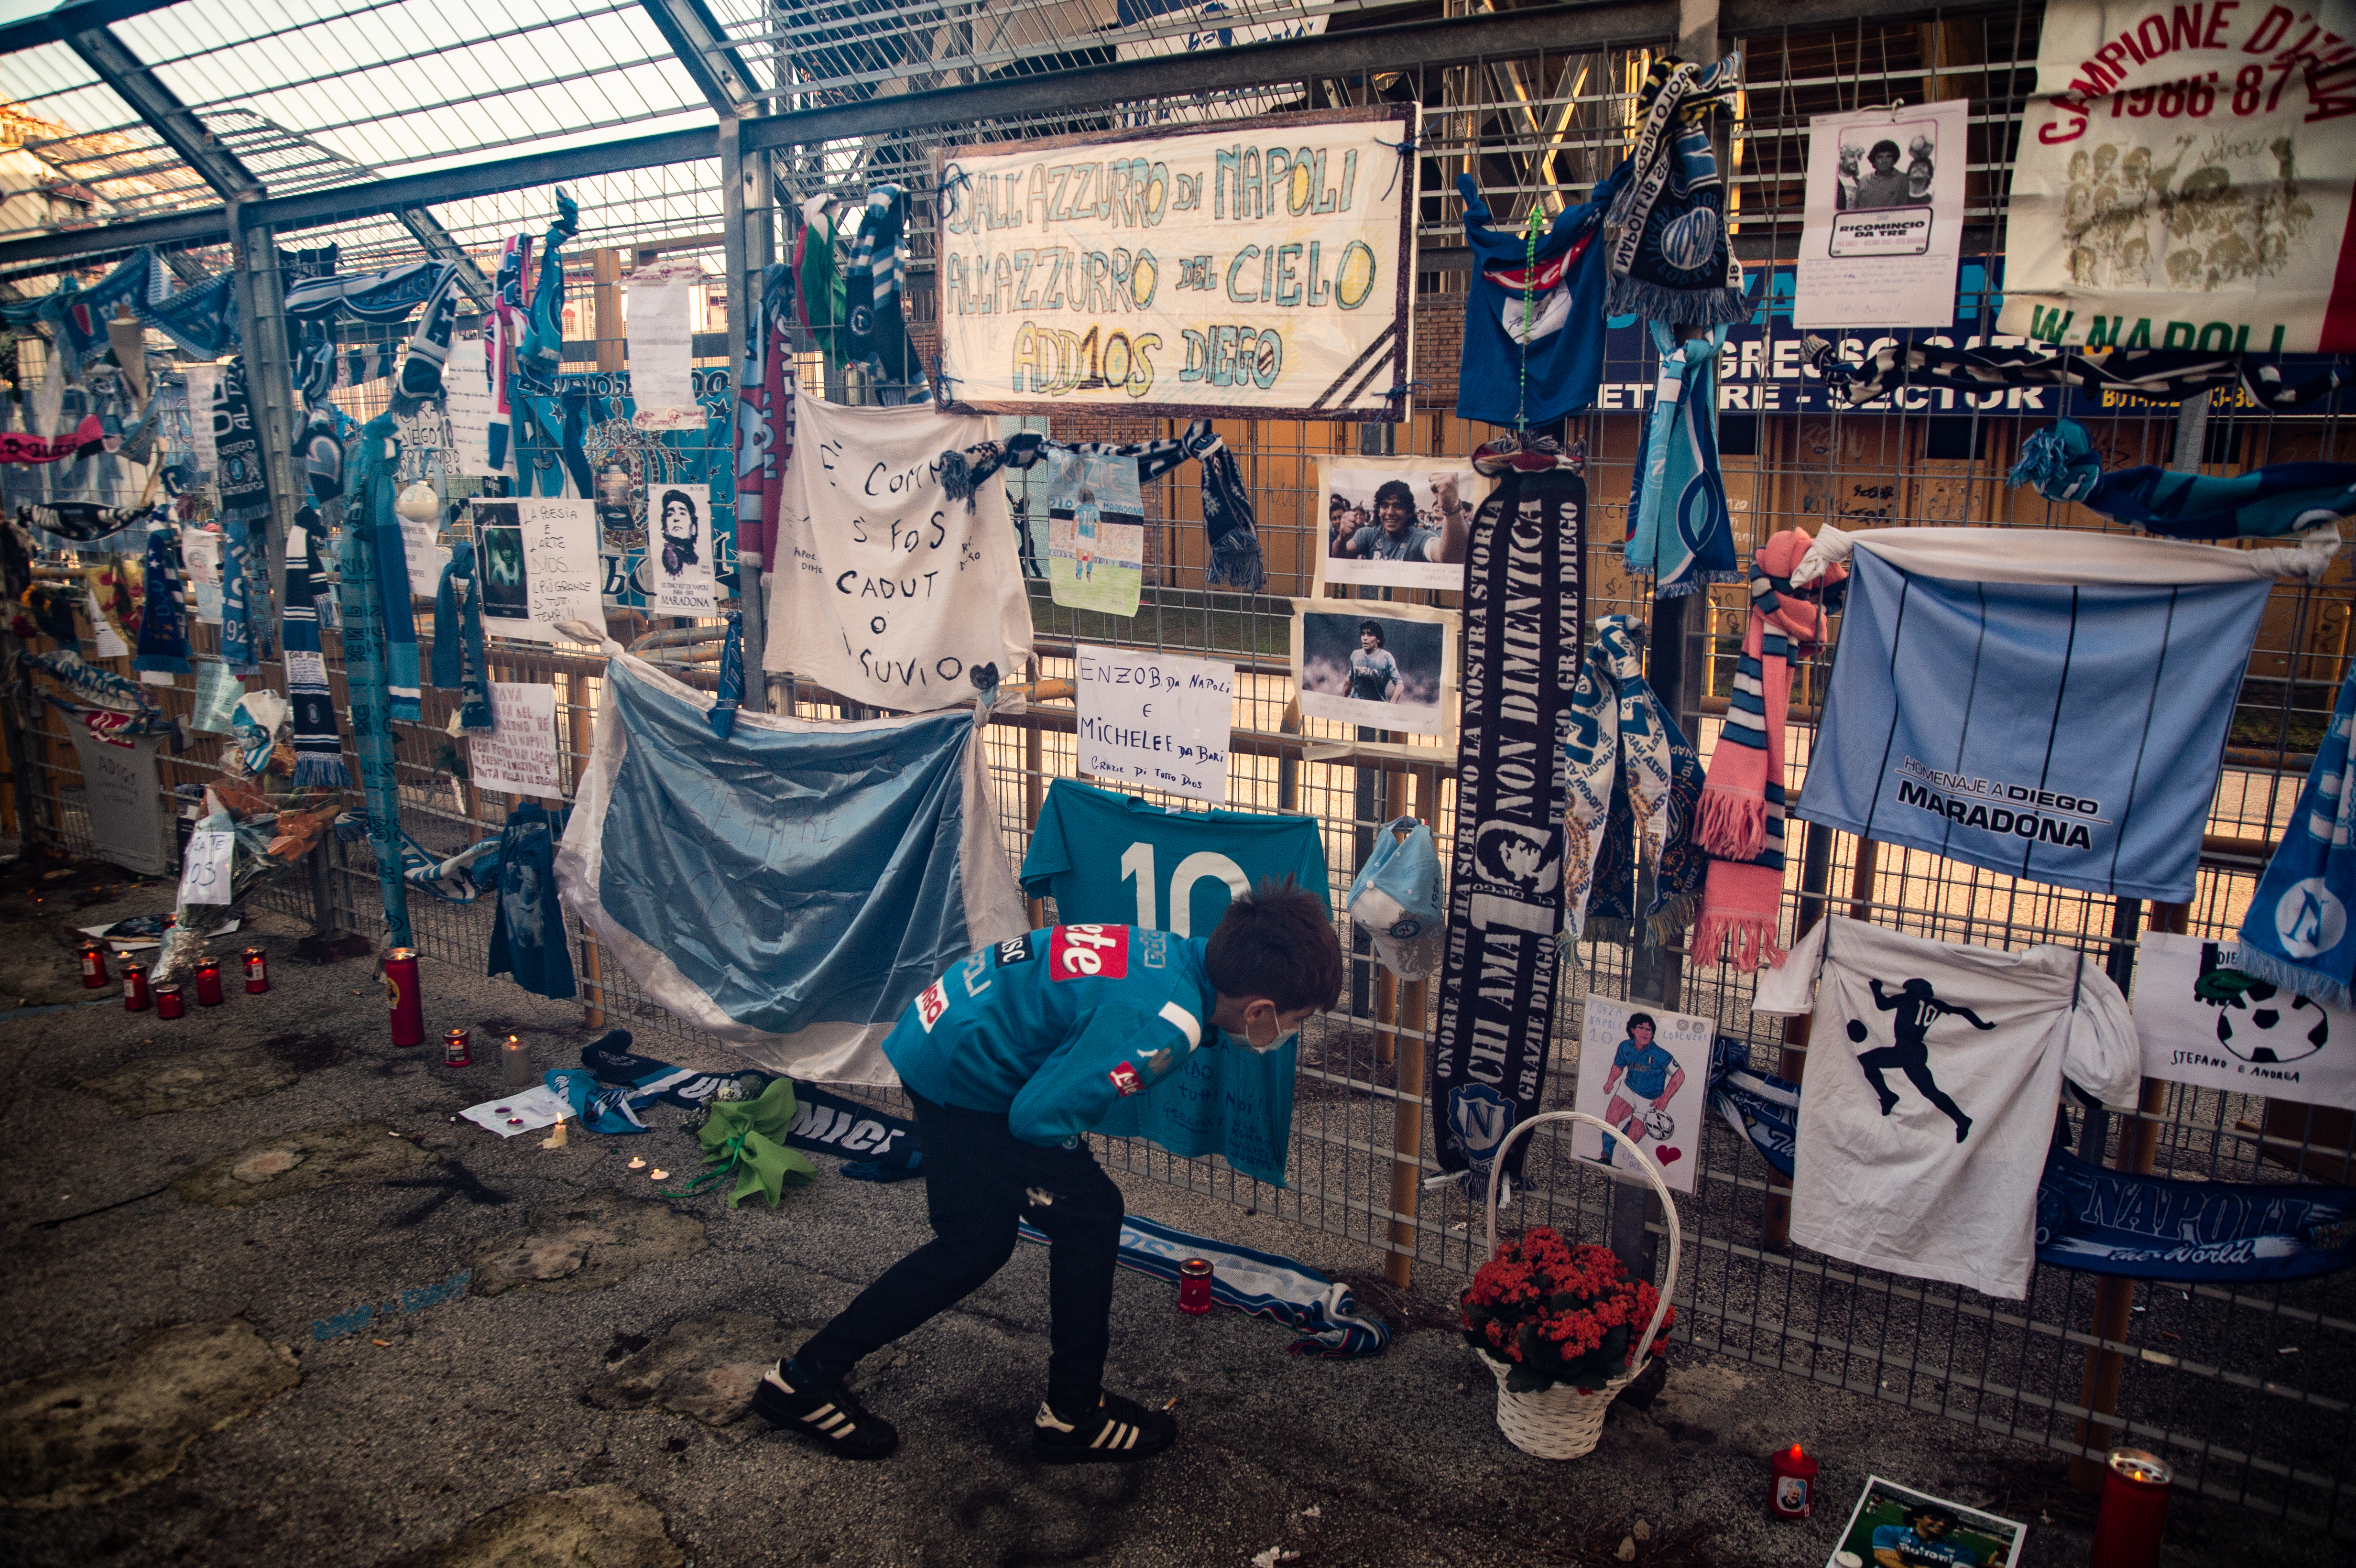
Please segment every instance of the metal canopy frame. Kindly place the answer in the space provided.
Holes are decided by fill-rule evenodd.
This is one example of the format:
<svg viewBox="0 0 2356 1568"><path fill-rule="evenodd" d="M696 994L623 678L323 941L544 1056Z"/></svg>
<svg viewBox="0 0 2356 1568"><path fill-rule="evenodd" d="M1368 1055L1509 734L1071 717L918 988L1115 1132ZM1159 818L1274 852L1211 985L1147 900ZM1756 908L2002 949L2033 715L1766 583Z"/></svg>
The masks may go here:
<svg viewBox="0 0 2356 1568"><path fill-rule="evenodd" d="M860 137L1324 78L1353 78L1398 69L1404 59L1427 69L1483 65L1501 59L1671 41L1690 34L1695 0L1583 0L1436 20L1419 4L1353 14L1366 24L1315 36L1006 77L782 112L742 114L764 91L700 0L641 0L723 118L718 127L652 134L468 165L352 186L250 200L248 220L286 233L356 219L695 160L729 158ZM34 263L103 260L146 245L167 249L221 243L230 238L230 214L222 208L0 242L0 277L48 270ZM1957 5L1924 5L1917 0L1729 0L1718 9L1719 36L1954 17L2016 9L2014 0L1967 0ZM16 42L19 30L0 28L0 47ZM753 91L723 107L741 81Z"/></svg>

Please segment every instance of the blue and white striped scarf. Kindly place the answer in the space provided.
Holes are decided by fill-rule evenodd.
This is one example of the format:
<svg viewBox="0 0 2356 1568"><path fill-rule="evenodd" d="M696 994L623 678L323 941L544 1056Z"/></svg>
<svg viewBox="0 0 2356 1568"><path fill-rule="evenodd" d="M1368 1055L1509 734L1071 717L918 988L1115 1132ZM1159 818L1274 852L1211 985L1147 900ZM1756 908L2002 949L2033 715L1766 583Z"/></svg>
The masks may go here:
<svg viewBox="0 0 2356 1568"><path fill-rule="evenodd" d="M342 758L342 747L323 656L316 606L326 589L318 542L324 526L314 510L306 507L297 517L297 528L288 542L282 620L284 671L292 706L293 742L296 762L292 782L297 788L344 788L352 782Z"/></svg>
<svg viewBox="0 0 2356 1568"><path fill-rule="evenodd" d="M431 678L438 689L460 691L459 727L467 731L488 732L494 729L494 715L487 698L484 629L482 624L480 585L475 571L476 546L463 538L455 543L436 586Z"/></svg>
<svg viewBox="0 0 2356 1568"><path fill-rule="evenodd" d="M1167 1282L1177 1282L1183 1261L1198 1258L1212 1264L1212 1298L1219 1304L1281 1322L1302 1336L1287 1348L1293 1354L1312 1353L1323 1358L1349 1358L1378 1353L1389 1344L1390 1329L1382 1320L1360 1314L1349 1287L1294 1260L1197 1236L1132 1214L1122 1219L1119 1264ZM1048 1237L1025 1221L1018 1229L1023 1240L1046 1245Z"/></svg>
<svg viewBox="0 0 2356 1568"><path fill-rule="evenodd" d="M187 636L187 607L177 527L168 521L156 524L147 535L144 606L134 669L176 674L191 672Z"/></svg>
<svg viewBox="0 0 2356 1568"><path fill-rule="evenodd" d="M374 548L378 594L384 613L391 719L415 722L421 716L420 665L404 539L394 505L401 446L394 418L390 412L376 416L364 426L354 465L360 500L360 513L348 521L347 528L369 528Z"/></svg>

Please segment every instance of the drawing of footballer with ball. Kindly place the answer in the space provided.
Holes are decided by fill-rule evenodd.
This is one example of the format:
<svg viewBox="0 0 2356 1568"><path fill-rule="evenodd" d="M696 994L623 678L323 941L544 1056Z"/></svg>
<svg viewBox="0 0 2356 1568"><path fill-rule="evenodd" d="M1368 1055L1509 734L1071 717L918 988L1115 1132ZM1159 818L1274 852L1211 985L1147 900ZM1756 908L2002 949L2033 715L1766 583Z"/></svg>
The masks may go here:
<svg viewBox="0 0 2356 1568"><path fill-rule="evenodd" d="M1662 1141L1674 1135L1675 1125L1665 1107L1685 1083L1686 1074L1670 1051L1655 1041L1656 1022L1649 1014L1633 1013L1627 1022L1629 1038L1619 1044L1603 1090L1608 1098L1605 1117L1633 1147L1648 1136ZM1606 1163L1614 1161L1616 1143L1607 1136L1601 1156ZM1647 1103L1640 1113L1634 1102Z"/></svg>

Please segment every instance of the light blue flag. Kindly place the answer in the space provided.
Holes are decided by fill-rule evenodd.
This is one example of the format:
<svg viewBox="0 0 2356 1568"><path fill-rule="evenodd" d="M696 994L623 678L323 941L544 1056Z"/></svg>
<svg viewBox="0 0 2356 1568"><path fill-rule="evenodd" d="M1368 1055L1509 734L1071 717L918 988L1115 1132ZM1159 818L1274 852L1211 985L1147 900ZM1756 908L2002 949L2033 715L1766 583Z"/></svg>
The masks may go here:
<svg viewBox="0 0 2356 1568"><path fill-rule="evenodd" d="M775 1072L821 1083L896 1083L879 1047L920 990L975 949L1029 929L991 805L976 710L964 709L851 723L798 720L741 710L730 739L715 736L707 717L714 700L612 646L596 733L555 869L562 896L649 999Z"/></svg>
<svg viewBox="0 0 2356 1568"><path fill-rule="evenodd" d="M2273 580L2300 551L2233 551L2126 536L2024 529L1897 528L1856 535L1847 601L1825 712L1796 815L1864 837L1910 846L2010 876L2117 897L2190 901L2229 720Z"/></svg>

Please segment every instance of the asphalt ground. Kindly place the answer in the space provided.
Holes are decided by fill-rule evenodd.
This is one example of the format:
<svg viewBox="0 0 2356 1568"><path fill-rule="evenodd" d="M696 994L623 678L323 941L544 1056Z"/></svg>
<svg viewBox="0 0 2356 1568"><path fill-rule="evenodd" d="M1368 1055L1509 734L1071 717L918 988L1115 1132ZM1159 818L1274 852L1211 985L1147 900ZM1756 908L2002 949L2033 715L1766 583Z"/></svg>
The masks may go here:
<svg viewBox="0 0 2356 1568"><path fill-rule="evenodd" d="M0 894L0 1045L8 1266L0 1280L0 1489L12 1507L0 1559L27 1564L360 1565L384 1563L1248 1564L1273 1548L1299 1564L1823 1564L1868 1474L2026 1521L2028 1568L2085 1562L2094 1514L2051 1453L1788 1376L1678 1349L1650 1406L1615 1405L1596 1453L1560 1464L1521 1455L1495 1429L1494 1384L1447 1324L1461 1281L1435 1271L1382 1307L1406 1328L1381 1357L1342 1362L1290 1356L1285 1328L1232 1312L1182 1316L1170 1285L1124 1271L1116 1288L1110 1386L1156 1404L1174 1398L1180 1445L1138 1466L1042 1467L1026 1446L1045 1358L1045 1251L1025 1245L990 1285L860 1371L859 1389L904 1435L891 1460L853 1466L736 1413L760 1368L926 1235L921 1181L877 1187L823 1173L776 1209L676 1191L701 1162L680 1111L658 1108L644 1136L502 1139L452 1116L500 1093L495 1037L516 1030L543 1068L578 1061L581 1009L427 961L428 1028L475 1027L477 1066L445 1070L435 1049L393 1050L370 958L305 962L294 923L264 913L228 945L266 949L274 988L173 1021L79 1000L65 928L161 908L163 888L44 897L21 878ZM2172 1509L2165 1563L2340 1563L2349 1547L2230 1503L2180 1496ZM1377 1275L1379 1258L1337 1239L1124 1175L1133 1211L1346 1275ZM1798 1440L1823 1464L1814 1520L1767 1518L1768 1453ZM734 1065L647 1037L645 1049L695 1066ZM678 1173L659 1186L631 1158Z"/></svg>

